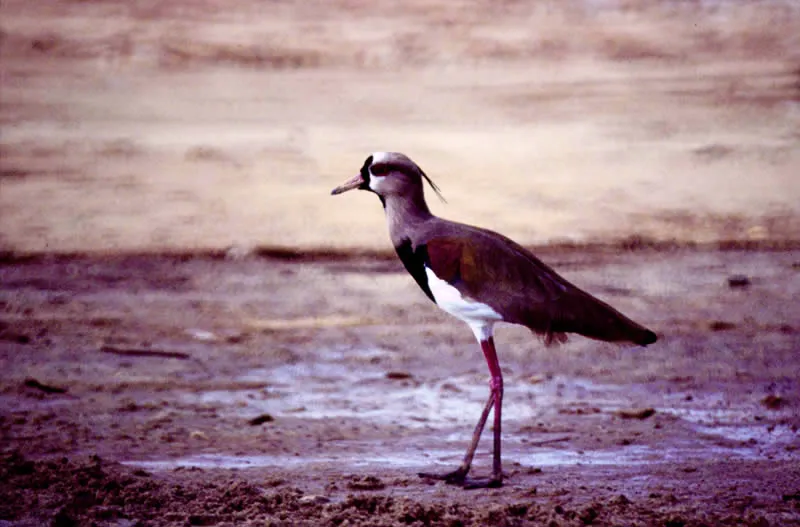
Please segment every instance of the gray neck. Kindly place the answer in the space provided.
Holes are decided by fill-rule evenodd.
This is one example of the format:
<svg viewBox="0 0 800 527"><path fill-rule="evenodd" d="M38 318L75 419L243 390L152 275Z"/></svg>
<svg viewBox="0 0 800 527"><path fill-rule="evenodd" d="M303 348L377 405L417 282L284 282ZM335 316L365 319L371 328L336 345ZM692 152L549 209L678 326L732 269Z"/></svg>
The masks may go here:
<svg viewBox="0 0 800 527"><path fill-rule="evenodd" d="M415 235L423 224L434 217L430 211L424 199L421 188L420 192L404 196L393 195L384 197L383 201L391 239L396 247L405 239L415 240Z"/></svg>

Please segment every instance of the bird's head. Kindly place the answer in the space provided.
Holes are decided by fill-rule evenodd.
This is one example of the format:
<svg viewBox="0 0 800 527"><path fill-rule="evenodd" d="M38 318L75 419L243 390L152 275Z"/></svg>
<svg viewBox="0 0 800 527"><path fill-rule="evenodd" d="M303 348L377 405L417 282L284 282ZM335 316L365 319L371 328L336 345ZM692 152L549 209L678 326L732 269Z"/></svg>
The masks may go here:
<svg viewBox="0 0 800 527"><path fill-rule="evenodd" d="M390 196L413 196L422 193L423 179L427 181L440 198L443 199L438 188L422 170L419 166L404 154L393 152L375 152L366 159L358 175L332 190L332 194L336 195L354 189L367 190L375 193L383 200Z"/></svg>

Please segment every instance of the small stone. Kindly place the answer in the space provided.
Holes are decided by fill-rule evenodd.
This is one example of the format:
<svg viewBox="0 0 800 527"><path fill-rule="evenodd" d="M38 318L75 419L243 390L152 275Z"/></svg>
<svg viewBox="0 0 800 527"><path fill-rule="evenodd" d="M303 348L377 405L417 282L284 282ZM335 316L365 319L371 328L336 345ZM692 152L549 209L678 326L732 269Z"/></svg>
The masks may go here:
<svg viewBox="0 0 800 527"><path fill-rule="evenodd" d="M748 287L752 284L750 280L747 276L738 274L729 276L727 281L730 288L744 288Z"/></svg>
<svg viewBox="0 0 800 527"><path fill-rule="evenodd" d="M786 402L784 398L778 395L770 394L763 398L760 402L768 409L773 410L777 410L784 406Z"/></svg>
<svg viewBox="0 0 800 527"><path fill-rule="evenodd" d="M623 494L621 494L612 500L611 499L611 504L612 504L619 507L625 507L631 504L632 502Z"/></svg>
<svg viewBox="0 0 800 527"><path fill-rule="evenodd" d="M276 419L270 414L262 414L258 416L249 420L248 423L252 426L257 426L268 422L272 422Z"/></svg>
<svg viewBox="0 0 800 527"><path fill-rule="evenodd" d="M36 389L45 393L52 394L64 394L68 392L67 388L62 387L58 386L54 386L42 383L36 379L32 378L26 378L23 384L27 387Z"/></svg>
<svg viewBox="0 0 800 527"><path fill-rule="evenodd" d="M366 476L359 477L353 476L347 484L347 487L352 490L381 490L385 488L385 483L380 479L374 476Z"/></svg>
<svg viewBox="0 0 800 527"><path fill-rule="evenodd" d="M217 335L212 332L205 330L194 328L186 329L186 333L195 339L201 341L214 341L218 340Z"/></svg>
<svg viewBox="0 0 800 527"><path fill-rule="evenodd" d="M716 320L709 323L709 329L712 331L725 331L733 329L737 326L734 323L725 321Z"/></svg>
<svg viewBox="0 0 800 527"><path fill-rule="evenodd" d="M790 494L786 494L782 495L782 501L787 502L791 501L795 501L800 502L800 491Z"/></svg>
<svg viewBox="0 0 800 527"><path fill-rule="evenodd" d="M319 495L306 495L298 498L298 503L302 505L316 505L328 503L330 502L330 499L325 496Z"/></svg>
<svg viewBox="0 0 800 527"><path fill-rule="evenodd" d="M641 420L646 419L654 415L657 411L651 407L650 408L623 410L618 411L617 414L620 417L624 419L639 419Z"/></svg>

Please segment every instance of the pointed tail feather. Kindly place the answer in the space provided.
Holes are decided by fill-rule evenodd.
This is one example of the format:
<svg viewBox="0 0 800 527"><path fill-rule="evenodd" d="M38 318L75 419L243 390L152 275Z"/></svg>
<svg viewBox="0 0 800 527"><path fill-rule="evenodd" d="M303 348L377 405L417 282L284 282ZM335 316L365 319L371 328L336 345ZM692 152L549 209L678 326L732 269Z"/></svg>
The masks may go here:
<svg viewBox="0 0 800 527"><path fill-rule="evenodd" d="M536 333L543 334L546 343L564 341L567 333L576 333L589 338L610 342L629 342L642 346L646 346L657 341L657 336L654 332L630 319L612 307L589 294L577 289L568 296L563 297L549 314L548 324L544 326L541 311L534 316L536 323L525 324Z"/></svg>
<svg viewBox="0 0 800 527"><path fill-rule="evenodd" d="M642 346L646 346L652 344L656 342L658 337L654 332L646 328L641 328L642 330L639 335L636 336L636 338L631 340L636 344Z"/></svg>
<svg viewBox="0 0 800 527"><path fill-rule="evenodd" d="M590 295L581 291L582 316L571 321L575 326L574 332L590 338L611 342L631 342L638 345L645 346L656 342L657 337L654 332L630 319L609 305Z"/></svg>

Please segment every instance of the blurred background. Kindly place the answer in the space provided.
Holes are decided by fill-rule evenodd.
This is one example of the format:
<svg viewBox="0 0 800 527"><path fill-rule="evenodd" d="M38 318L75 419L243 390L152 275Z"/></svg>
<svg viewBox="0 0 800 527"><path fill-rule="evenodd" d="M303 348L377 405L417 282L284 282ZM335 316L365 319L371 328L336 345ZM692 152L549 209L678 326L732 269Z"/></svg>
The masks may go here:
<svg viewBox="0 0 800 527"><path fill-rule="evenodd" d="M372 150L406 152L440 185L449 204L429 199L435 214L499 230L525 244L608 241L633 238L686 242L798 240L800 229L800 3L793 1L493 1L489 0L381 2L349 0L322 1L180 0L174 2L102 0L41 2L4 0L0 6L0 249L8 251L123 251L250 247L390 249L380 204L367 192L330 197L329 190L355 173Z"/></svg>

